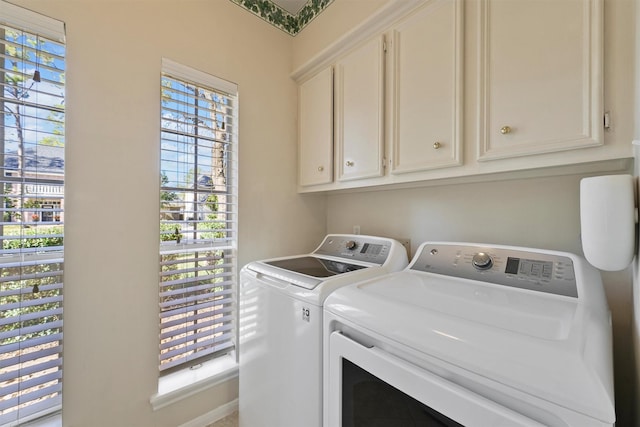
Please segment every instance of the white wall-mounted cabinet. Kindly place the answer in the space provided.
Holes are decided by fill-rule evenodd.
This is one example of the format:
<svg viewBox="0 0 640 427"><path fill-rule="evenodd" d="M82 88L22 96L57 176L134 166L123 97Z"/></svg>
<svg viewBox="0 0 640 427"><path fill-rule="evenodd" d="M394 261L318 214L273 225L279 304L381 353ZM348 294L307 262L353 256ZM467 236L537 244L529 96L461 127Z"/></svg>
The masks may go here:
<svg viewBox="0 0 640 427"><path fill-rule="evenodd" d="M390 32L389 103L389 119L391 155L391 174L400 174L461 165L462 159L463 41L463 15L462 0L439 1L415 13L394 26Z"/></svg>
<svg viewBox="0 0 640 427"><path fill-rule="evenodd" d="M303 187L382 176L384 172L384 82L385 68L384 35L379 35L361 44L299 85L299 185Z"/></svg>
<svg viewBox="0 0 640 427"><path fill-rule="evenodd" d="M552 173L617 172L632 155L621 141L605 145L603 80L604 0L521 0L515 1L493 0L425 0L410 2L390 0L389 5L292 75L300 82L329 66L335 66L334 118L335 146L333 181L322 185L300 180L299 192L308 192L384 186L392 184L417 185L503 173L531 176L548 174L544 169L554 168ZM301 148L308 143L300 140Z"/></svg>
<svg viewBox="0 0 640 427"><path fill-rule="evenodd" d="M337 57L331 64L300 84L299 93L299 185L307 188L330 183L339 188L343 182L384 179L389 158L390 175L461 165L462 67L462 0L437 0L429 3L426 7L364 41ZM330 151L326 144L328 131L333 131L335 137L334 176L332 180L325 158ZM329 69L334 69L333 90L333 125L328 118Z"/></svg>
<svg viewBox="0 0 640 427"><path fill-rule="evenodd" d="M481 0L478 17L480 70L479 77L479 121L478 160L483 161L602 145L604 141L603 130L602 48L603 34L602 0L543 1L539 0L506 1L502 0Z"/></svg>
<svg viewBox="0 0 640 427"><path fill-rule="evenodd" d="M337 180L344 181L383 176L384 135L384 37L379 35L338 60L335 67L335 100L336 166Z"/></svg>
<svg viewBox="0 0 640 427"><path fill-rule="evenodd" d="M298 90L298 106L299 128L298 138L299 144L298 162L299 186L310 186L331 183L333 179L333 67L327 67L308 80L300 84Z"/></svg>

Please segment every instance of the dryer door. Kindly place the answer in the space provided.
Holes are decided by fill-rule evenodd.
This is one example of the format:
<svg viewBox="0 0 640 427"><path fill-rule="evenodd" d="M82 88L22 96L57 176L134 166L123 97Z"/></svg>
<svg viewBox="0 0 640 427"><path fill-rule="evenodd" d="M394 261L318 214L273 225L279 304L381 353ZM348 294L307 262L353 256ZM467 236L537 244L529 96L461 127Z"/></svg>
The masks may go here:
<svg viewBox="0 0 640 427"><path fill-rule="evenodd" d="M426 425L451 426L544 427L539 423L407 362L376 347L365 347L337 331L331 334L329 342L329 387L327 407L327 416L324 420L324 427L353 427L359 425Z"/></svg>

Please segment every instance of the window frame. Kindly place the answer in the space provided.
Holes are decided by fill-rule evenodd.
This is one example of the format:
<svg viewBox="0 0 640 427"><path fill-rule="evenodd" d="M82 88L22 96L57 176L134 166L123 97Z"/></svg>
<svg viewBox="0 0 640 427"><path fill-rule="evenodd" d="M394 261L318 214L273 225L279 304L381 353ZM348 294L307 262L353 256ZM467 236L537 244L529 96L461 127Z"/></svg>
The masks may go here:
<svg viewBox="0 0 640 427"><path fill-rule="evenodd" d="M0 182L10 201L3 200L0 230L0 268L10 274L0 277L0 295L18 300L14 304L19 314L4 319L20 325L17 337L10 328L3 333L5 342L0 348L3 356L15 346L18 356L6 360L0 371L0 377L4 378L0 393L7 392L6 384L17 383L17 396L5 402L16 401L0 418L0 425L19 425L61 410L62 394L63 293L64 253L64 106L49 105L47 83L62 87L59 97L64 100L66 96L64 76L53 84L52 74L66 75L66 48L64 23L24 8L0 0L0 25L14 31L20 32L25 39L21 44L2 38L2 45L13 45L24 53L30 50L35 59L27 57L20 59L21 68L10 71L26 80L30 77L34 82L31 88L36 97L5 98L5 71L0 71L2 89L0 103L3 113L3 121L0 145ZM61 147L48 154L63 154L55 161L61 161L62 174L55 168L48 170L39 164L42 159L50 158L41 151L42 135L47 133L53 119L57 121ZM4 120L5 114L19 114L24 123L19 126L24 135L13 142L19 145L15 155L9 154ZM37 114L45 111L54 114L63 114L62 118L41 117ZM20 234L14 238L6 228L20 226ZM23 106L22 111L16 110L12 113L6 107L6 103ZM39 222L45 205L51 221ZM30 244L38 239L54 239L34 247ZM47 50L46 43L57 45L61 51ZM6 162L12 156L17 158L15 169ZM46 227L50 224L61 226L59 232ZM32 67L42 76L42 80L34 78ZM34 359L34 364L29 367L26 359ZM40 138L26 135L41 132ZM31 313L29 307L43 307ZM9 360L19 360L18 364L7 364ZM52 389L52 393L40 393L46 389ZM43 57L53 62L46 65ZM58 343L54 347L44 348L53 343ZM9 342L14 338L19 339L14 344ZM11 379L12 371L18 374ZM27 377L32 370L34 377ZM15 269L19 275L11 274ZM27 43L35 40L33 46ZM7 53L3 47L2 55ZM4 242L9 244L5 250Z"/></svg>
<svg viewBox="0 0 640 427"><path fill-rule="evenodd" d="M187 190L184 186L170 184L163 168L167 163L163 156L163 138L167 132L164 101L160 111L161 120L160 129L160 200L161 230L167 227L162 224L175 223L181 227L173 236L166 231L161 231L160 253L160 316L159 323L160 333L159 368L161 377L174 374L179 371L196 366L211 359L221 358L227 360L230 355L235 361L236 355L235 348L237 340L237 261L238 169L237 165L238 145L238 88L235 84L164 58L162 60L161 91L167 91L164 87L165 79L169 78L222 96L231 100L231 108L227 105L229 113L224 120L228 127L221 133L226 133L228 140L215 140L223 145L226 152L225 162L225 189L220 191L217 185L211 183L211 189L207 189L205 184L198 182L199 171L196 167L192 177L194 194L190 203L184 197L178 200L185 206L191 203L193 207L203 205L205 202L198 202L197 194L224 195L223 203L228 208L223 212L224 219L203 220L199 219L203 212L194 213L191 219L178 217L176 221L163 221L163 192L171 191L186 194ZM163 284L163 257L174 252L174 254L218 250L224 250L224 273L214 273L213 281L217 280L224 276L223 292L228 296L226 325L230 346L214 352L197 351L194 356L188 356L183 361L167 368L163 367L163 339L167 340L162 323L163 301ZM185 222L201 223L206 221L210 225L223 224L224 238L219 241L215 238L198 242L198 226L194 225L187 234L183 232ZM190 133L183 128L182 137L199 141L199 139L213 141L218 137L209 138L198 135L199 124L191 127L196 130ZM215 199L215 214L219 214L218 199ZM181 132L177 129L171 129L170 133L180 136ZM213 145L205 148L213 151ZM183 207L182 212L190 210ZM193 147L201 147L199 143Z"/></svg>

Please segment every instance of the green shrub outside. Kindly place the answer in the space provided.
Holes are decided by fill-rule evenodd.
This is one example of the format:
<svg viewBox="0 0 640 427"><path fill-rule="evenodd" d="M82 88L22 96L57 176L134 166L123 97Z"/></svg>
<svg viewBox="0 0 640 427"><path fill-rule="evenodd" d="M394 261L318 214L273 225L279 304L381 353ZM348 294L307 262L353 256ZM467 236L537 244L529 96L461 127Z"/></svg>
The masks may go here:
<svg viewBox="0 0 640 427"><path fill-rule="evenodd" d="M20 229L16 226L16 231L13 233L5 231L5 238L2 247L4 250L11 249L36 248L38 247L63 246L63 227L57 227L40 227L24 229L23 228L22 235L20 235ZM52 235L61 235L59 236L34 237L39 234Z"/></svg>
<svg viewBox="0 0 640 427"><path fill-rule="evenodd" d="M0 317L7 319L14 319L31 314L60 308L60 302L46 303L38 305L26 304L22 307L6 308L24 302L29 302L56 297L60 294L60 288L45 290L45 286L54 284L60 279L55 276L44 276L40 278L22 279L21 276L48 272L52 267L46 264L39 264L20 267L9 267L0 269L0 276L5 277L15 276L16 280L7 281L2 285L5 291L21 289L21 288L32 289L30 293L8 295L0 297L0 304L3 308ZM59 226L26 228L19 226L4 226L3 250L59 246L63 246L63 227ZM39 317L28 320L7 323L0 327L0 333L7 333L16 329L25 328L59 320L58 314L45 317ZM0 340L0 346L60 332L59 327L36 332L26 333ZM38 235L61 235L58 237L34 237ZM59 264L56 268L61 268Z"/></svg>

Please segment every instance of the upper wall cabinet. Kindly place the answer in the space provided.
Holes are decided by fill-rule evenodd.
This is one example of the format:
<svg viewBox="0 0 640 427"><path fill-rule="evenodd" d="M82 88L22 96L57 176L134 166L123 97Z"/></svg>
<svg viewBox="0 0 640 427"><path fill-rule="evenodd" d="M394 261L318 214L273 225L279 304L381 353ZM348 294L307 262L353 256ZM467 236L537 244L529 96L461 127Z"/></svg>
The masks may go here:
<svg viewBox="0 0 640 427"><path fill-rule="evenodd" d="M480 0L479 27L480 78L479 83L479 146L478 161L544 153L599 145L603 145L602 44L602 0L523 0L515 1L493 0Z"/></svg>
<svg viewBox="0 0 640 427"><path fill-rule="evenodd" d="M607 106L613 115L631 120L628 106L632 97L622 98L620 87L628 87L630 70L620 66L633 51L633 42L622 37L632 29L631 20L615 18L619 4L602 0L391 0L358 28L346 34L291 75L300 85L300 192L344 190L362 187L423 185L428 183L463 182L479 179L493 179L491 175L530 176L554 173L618 173L627 170L631 153L628 142L632 135L632 126L618 119L605 135L603 122L604 104L603 43L616 47L608 52L612 56L607 88L611 90ZM606 6L612 23L604 40L604 11Z"/></svg>
<svg viewBox="0 0 640 427"><path fill-rule="evenodd" d="M299 156L298 160L299 184L303 186L326 184L333 182L333 67L327 67L311 78L299 85L298 94L299 108L298 112L299 122Z"/></svg>
<svg viewBox="0 0 640 427"><path fill-rule="evenodd" d="M391 56L390 60L393 66L389 67L389 95L391 154L391 173L398 174L452 166L461 164L462 131L463 57L463 11L461 0L443 0L432 3L395 26L390 33Z"/></svg>
<svg viewBox="0 0 640 427"><path fill-rule="evenodd" d="M384 172L383 166L384 144L384 36L378 36L365 43L337 61L335 68L335 107L336 156L337 180L342 181L382 176Z"/></svg>

